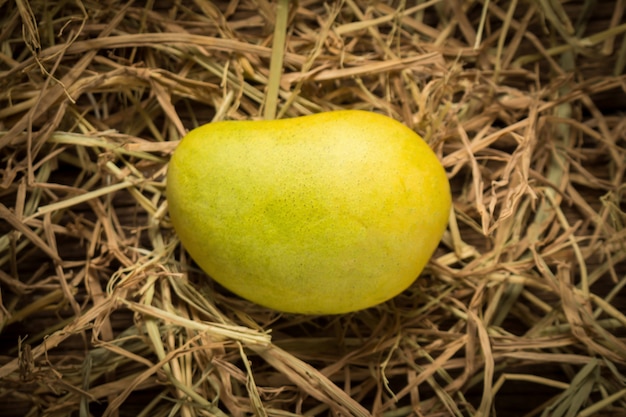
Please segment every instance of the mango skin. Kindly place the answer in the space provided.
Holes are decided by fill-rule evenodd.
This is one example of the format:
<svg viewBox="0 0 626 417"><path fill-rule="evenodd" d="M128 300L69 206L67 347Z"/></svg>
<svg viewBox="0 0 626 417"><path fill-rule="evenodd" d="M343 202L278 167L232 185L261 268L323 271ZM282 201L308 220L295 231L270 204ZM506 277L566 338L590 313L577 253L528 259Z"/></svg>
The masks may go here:
<svg viewBox="0 0 626 417"><path fill-rule="evenodd" d="M183 246L206 273L226 288L246 299L278 311L309 314L339 314L367 308L388 300L406 289L418 276L438 245L447 224L451 203L449 184L444 170L433 151L415 132L394 119L368 111L343 110L274 121L226 121L207 124L193 130L185 136L176 149L169 165L166 190L171 220Z"/></svg>

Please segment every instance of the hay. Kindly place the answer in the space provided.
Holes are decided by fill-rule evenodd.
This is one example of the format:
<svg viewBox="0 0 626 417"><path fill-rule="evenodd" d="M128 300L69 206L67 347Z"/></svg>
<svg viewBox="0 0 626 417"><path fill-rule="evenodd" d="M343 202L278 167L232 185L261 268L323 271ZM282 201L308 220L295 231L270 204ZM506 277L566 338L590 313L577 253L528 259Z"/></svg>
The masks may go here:
<svg viewBox="0 0 626 417"><path fill-rule="evenodd" d="M193 2L120 2L15 0L0 2L0 323L0 414L8 416L227 416L291 416L298 415L387 416L617 416L626 414L626 189L624 185L626 137L626 43L623 2L507 2L328 2L309 0L289 4L282 76L276 79L276 65L270 70L276 6L269 1ZM210 120L293 116L340 108L368 109L388 114L421 133L444 162L453 188L454 211L442 243L422 277L402 295L373 309L336 317L308 317L279 314L241 300L206 279L181 248L169 222L163 191L167 160L184 132ZM277 108L266 92L277 86Z"/></svg>

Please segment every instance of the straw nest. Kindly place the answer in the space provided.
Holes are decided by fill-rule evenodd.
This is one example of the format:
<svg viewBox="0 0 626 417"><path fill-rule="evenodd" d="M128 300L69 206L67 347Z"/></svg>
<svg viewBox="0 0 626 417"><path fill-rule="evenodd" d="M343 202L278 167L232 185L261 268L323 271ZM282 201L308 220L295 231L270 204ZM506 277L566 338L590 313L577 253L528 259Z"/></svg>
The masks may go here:
<svg viewBox="0 0 626 417"><path fill-rule="evenodd" d="M626 188L624 184L626 143L626 45L623 1L567 1L317 1L290 2L285 30L276 30L277 5L267 0L165 2L0 0L0 58L0 414L18 416L457 416L626 416ZM319 317L280 314L241 300L210 281L186 256L168 220L164 184L168 158L187 129L212 120L294 116L342 108L368 109L392 116L419 132L439 155L452 183L454 207L447 232L428 267L411 288L384 305L348 315Z"/></svg>

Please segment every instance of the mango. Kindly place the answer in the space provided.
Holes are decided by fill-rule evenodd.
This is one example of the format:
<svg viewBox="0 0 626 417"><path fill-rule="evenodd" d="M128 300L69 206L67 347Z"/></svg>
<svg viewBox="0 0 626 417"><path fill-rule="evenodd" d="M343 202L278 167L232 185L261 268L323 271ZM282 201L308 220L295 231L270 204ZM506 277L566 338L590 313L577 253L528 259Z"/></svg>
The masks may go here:
<svg viewBox="0 0 626 417"><path fill-rule="evenodd" d="M436 248L446 228L451 206L451 195L446 173L433 151L415 132L392 118L368 111L340 110L287 119L252 121L223 121L206 124L189 132L177 146L168 167L166 193L171 221L184 247L195 261L208 275L230 291L250 301L283 312L309 314L339 314L371 307L390 299L409 287L421 272Z"/></svg>

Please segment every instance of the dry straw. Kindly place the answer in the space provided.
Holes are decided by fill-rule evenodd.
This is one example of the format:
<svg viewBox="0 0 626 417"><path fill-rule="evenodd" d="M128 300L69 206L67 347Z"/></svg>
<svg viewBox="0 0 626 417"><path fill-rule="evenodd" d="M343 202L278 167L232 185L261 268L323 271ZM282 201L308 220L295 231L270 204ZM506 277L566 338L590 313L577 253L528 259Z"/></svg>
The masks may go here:
<svg viewBox="0 0 626 417"><path fill-rule="evenodd" d="M8 416L432 416L626 416L626 187L624 183L626 144L626 31L624 1L515 1L282 1L282 8L267 0L157 2L0 0L0 414ZM186 130L211 120L294 116L341 108L367 109L388 114L421 133L444 162L453 188L454 208L447 233L428 268L410 289L386 304L358 313L333 317L286 316L242 301L210 282L187 258L169 224L163 180L170 154Z"/></svg>

